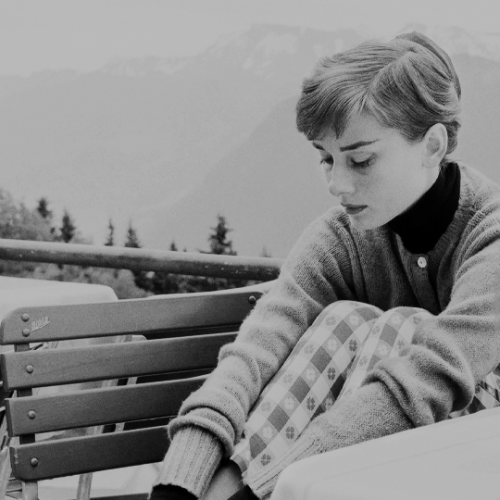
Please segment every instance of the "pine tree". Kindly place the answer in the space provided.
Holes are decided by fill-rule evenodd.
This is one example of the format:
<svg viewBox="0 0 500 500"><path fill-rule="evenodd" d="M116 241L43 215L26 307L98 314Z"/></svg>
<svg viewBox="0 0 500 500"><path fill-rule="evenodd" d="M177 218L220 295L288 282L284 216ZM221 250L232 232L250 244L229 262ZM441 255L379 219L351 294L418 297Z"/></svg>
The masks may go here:
<svg viewBox="0 0 500 500"><path fill-rule="evenodd" d="M114 246L114 239L115 227L112 221L112 219L109 219L108 227L108 231L109 230L107 239L105 243L105 246Z"/></svg>
<svg viewBox="0 0 500 500"><path fill-rule="evenodd" d="M38 200L38 204L36 209L42 218L48 221L51 221L53 216L53 212L48 208L48 202L47 198L43 197Z"/></svg>
<svg viewBox="0 0 500 500"><path fill-rule="evenodd" d="M67 210L65 210L62 219L62 224L60 230L61 239L66 243L69 243L75 237L76 233L76 227L73 219Z"/></svg>
<svg viewBox="0 0 500 500"><path fill-rule="evenodd" d="M130 220L129 225L127 231L125 244L124 245L125 247L134 248L141 248L141 246L137 233L136 229L132 226L132 222Z"/></svg>
<svg viewBox="0 0 500 500"><path fill-rule="evenodd" d="M211 228L213 232L210 234L208 239L210 248L210 253L214 254L223 255L236 255L236 253L232 247L232 241L228 240L227 237L228 233L232 231L227 225L226 218L218 213L218 222L216 226Z"/></svg>
<svg viewBox="0 0 500 500"><path fill-rule="evenodd" d="M36 212L50 225L50 233L54 239L55 237L56 231L55 227L51 225L53 218L53 211L48 208L49 203L47 197L43 197L38 200L38 204L36 208Z"/></svg>
<svg viewBox="0 0 500 500"><path fill-rule="evenodd" d="M227 224L226 218L222 215L218 213L216 226L212 227L208 239L210 249L208 253L219 255L238 255L234 250L232 241L228 239L228 233L232 231ZM184 289L189 292L206 291L212 291L232 288L245 286L248 282L245 280L226 278L202 277L187 277Z"/></svg>

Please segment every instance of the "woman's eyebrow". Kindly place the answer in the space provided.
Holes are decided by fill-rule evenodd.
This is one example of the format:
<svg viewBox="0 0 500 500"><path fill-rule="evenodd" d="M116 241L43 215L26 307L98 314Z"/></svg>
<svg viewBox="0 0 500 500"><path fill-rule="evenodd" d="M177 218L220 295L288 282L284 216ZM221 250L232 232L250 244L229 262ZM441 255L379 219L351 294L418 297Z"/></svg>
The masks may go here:
<svg viewBox="0 0 500 500"><path fill-rule="evenodd" d="M371 141L359 141L355 143L342 147L340 147L340 151L342 152L346 151L350 151L358 148L364 146L370 145L380 140L378 139Z"/></svg>

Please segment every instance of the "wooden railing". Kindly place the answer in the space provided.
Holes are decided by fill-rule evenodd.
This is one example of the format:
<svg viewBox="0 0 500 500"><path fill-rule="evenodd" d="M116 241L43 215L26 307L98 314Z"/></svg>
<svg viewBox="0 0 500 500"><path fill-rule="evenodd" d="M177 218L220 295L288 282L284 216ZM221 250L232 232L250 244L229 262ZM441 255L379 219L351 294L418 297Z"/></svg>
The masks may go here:
<svg viewBox="0 0 500 500"><path fill-rule="evenodd" d="M275 279L278 275L282 263L282 259L259 257L225 256L211 254L154 250L131 248L59 243L19 240L0 239L0 260L7 260L63 264L122 269L128 269L134 271L158 271L176 274L247 279L261 281L267 281Z"/></svg>

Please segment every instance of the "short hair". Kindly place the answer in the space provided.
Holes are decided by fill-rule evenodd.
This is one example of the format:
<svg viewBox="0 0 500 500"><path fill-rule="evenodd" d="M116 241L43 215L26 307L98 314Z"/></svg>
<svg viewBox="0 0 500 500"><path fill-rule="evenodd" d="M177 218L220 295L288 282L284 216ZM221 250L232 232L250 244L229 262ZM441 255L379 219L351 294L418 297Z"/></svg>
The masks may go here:
<svg viewBox="0 0 500 500"><path fill-rule="evenodd" d="M457 145L457 136L460 125L460 105L461 87L451 59L440 47L422 33L414 32L401 35L388 42L367 42L319 61L310 76L304 80L301 95L296 108L296 127L310 140L318 139L332 131L340 138L352 116L366 112L374 116L382 126L398 129L402 135L412 142L422 139L429 128L436 123L442 123L448 131L448 145L447 154L453 152Z"/></svg>

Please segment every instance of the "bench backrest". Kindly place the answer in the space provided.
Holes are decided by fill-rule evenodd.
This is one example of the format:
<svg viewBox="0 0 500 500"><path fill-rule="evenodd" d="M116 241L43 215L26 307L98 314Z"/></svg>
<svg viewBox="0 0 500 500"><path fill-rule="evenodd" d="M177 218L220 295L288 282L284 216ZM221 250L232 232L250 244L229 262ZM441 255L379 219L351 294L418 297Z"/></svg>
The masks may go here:
<svg viewBox="0 0 500 500"><path fill-rule="evenodd" d="M0 328L0 345L14 345L14 352L0 354L0 361L4 390L16 392L18 396L6 399L6 413L9 435L16 438L10 449L13 476L26 482L34 482L44 479L161 461L168 447L164 425L169 417L175 416L182 401L201 384L215 365L220 347L233 340L240 325L262 294L258 286L220 292L157 297L96 304L22 308L12 312L2 322ZM124 432L93 433L81 429L105 425L105 431L124 424ZM71 430L74 437L45 439L42 433L58 433ZM81 384L55 390L37 389L67 384ZM65 340L86 339L79 345L65 346ZM126 385L121 381L140 376L139 383ZM130 335L142 334L147 341L130 339ZM45 348L47 343L60 343L58 348ZM112 380L119 383L101 383ZM108 336L109 343L102 342Z"/></svg>

